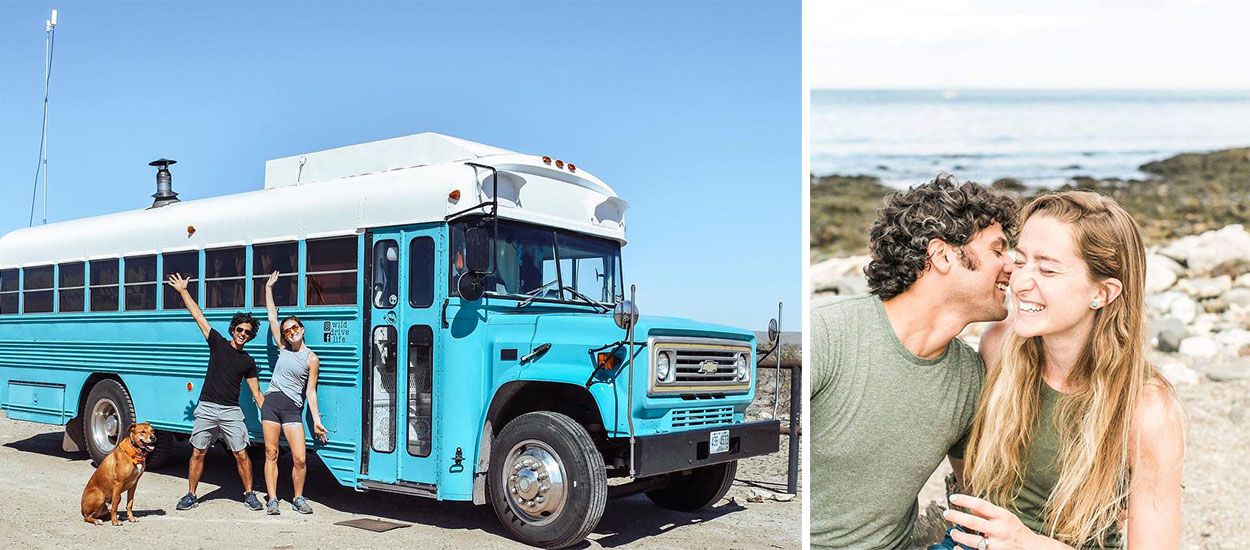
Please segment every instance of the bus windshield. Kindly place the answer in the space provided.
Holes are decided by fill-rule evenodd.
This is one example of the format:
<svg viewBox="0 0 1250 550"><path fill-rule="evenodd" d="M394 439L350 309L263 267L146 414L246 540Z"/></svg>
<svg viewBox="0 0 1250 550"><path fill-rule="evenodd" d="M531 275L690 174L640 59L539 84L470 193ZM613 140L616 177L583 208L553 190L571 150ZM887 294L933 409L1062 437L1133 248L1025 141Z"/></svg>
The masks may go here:
<svg viewBox="0 0 1250 550"><path fill-rule="evenodd" d="M494 294L539 300L584 303L574 292L599 303L613 304L622 294L620 244L614 241L556 229L500 220L492 270L484 279L485 292ZM466 226L477 223L490 223L480 218L451 224L451 293L455 296L457 279L465 270L463 237Z"/></svg>

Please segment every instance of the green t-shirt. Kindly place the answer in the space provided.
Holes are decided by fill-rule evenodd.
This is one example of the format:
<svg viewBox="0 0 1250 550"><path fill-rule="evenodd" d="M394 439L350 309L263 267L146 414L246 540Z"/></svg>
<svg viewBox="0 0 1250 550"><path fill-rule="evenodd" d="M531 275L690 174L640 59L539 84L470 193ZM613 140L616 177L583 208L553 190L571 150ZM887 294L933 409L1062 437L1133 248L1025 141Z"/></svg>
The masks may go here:
<svg viewBox="0 0 1250 550"><path fill-rule="evenodd" d="M887 319L882 301L877 296L859 296L812 308L811 323L812 334L811 455L811 543L814 548L875 549L909 549L918 507L917 494L947 454L961 458L985 376L983 364L977 352L956 338L938 358L920 359L904 347Z"/></svg>

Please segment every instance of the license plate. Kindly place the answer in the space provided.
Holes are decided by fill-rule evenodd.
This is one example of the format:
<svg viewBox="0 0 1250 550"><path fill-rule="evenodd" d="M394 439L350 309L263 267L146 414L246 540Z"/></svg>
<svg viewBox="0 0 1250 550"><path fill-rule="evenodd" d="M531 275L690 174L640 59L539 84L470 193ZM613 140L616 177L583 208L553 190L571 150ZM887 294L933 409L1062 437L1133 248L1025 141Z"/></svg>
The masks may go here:
<svg viewBox="0 0 1250 550"><path fill-rule="evenodd" d="M709 441L710 454L724 453L729 451L729 445L730 439L728 430L711 431Z"/></svg>

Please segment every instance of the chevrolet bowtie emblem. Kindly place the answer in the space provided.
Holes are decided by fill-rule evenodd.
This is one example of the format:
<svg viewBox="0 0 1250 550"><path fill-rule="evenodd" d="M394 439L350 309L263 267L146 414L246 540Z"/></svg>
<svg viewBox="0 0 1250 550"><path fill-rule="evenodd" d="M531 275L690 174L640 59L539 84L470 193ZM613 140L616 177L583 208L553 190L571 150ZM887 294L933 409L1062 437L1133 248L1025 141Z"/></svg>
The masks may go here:
<svg viewBox="0 0 1250 550"><path fill-rule="evenodd" d="M700 372L706 374L713 374L717 372L718 366L716 362L711 360L706 360L700 363Z"/></svg>

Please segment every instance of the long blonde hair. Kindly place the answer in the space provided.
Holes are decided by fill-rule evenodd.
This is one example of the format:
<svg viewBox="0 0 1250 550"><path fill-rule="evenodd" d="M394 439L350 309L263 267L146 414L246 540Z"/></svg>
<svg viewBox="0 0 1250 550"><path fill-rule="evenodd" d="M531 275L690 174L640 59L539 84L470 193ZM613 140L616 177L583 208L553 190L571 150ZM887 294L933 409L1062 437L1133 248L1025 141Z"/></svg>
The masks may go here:
<svg viewBox="0 0 1250 550"><path fill-rule="evenodd" d="M1073 545L1104 544L1103 536L1116 525L1127 503L1131 458L1131 419L1144 388L1155 380L1171 395L1171 387L1145 359L1144 303L1145 253L1138 226L1129 214L1113 200L1092 192L1069 191L1040 196L1027 206L1022 215L1024 222L1034 216L1047 216L1072 226L1077 251L1085 262L1092 282L1116 277L1123 285L1121 296L1095 312L1091 334L1067 380L1073 391L1060 400L1055 423L1059 433L1058 480L1043 510L1049 536ZM1028 450L1033 442L1040 409L1042 373L1046 359L1041 337L1022 338L1010 333L1005 338L999 362L988 377L970 437L965 470L970 492L1007 507L1021 490Z"/></svg>

